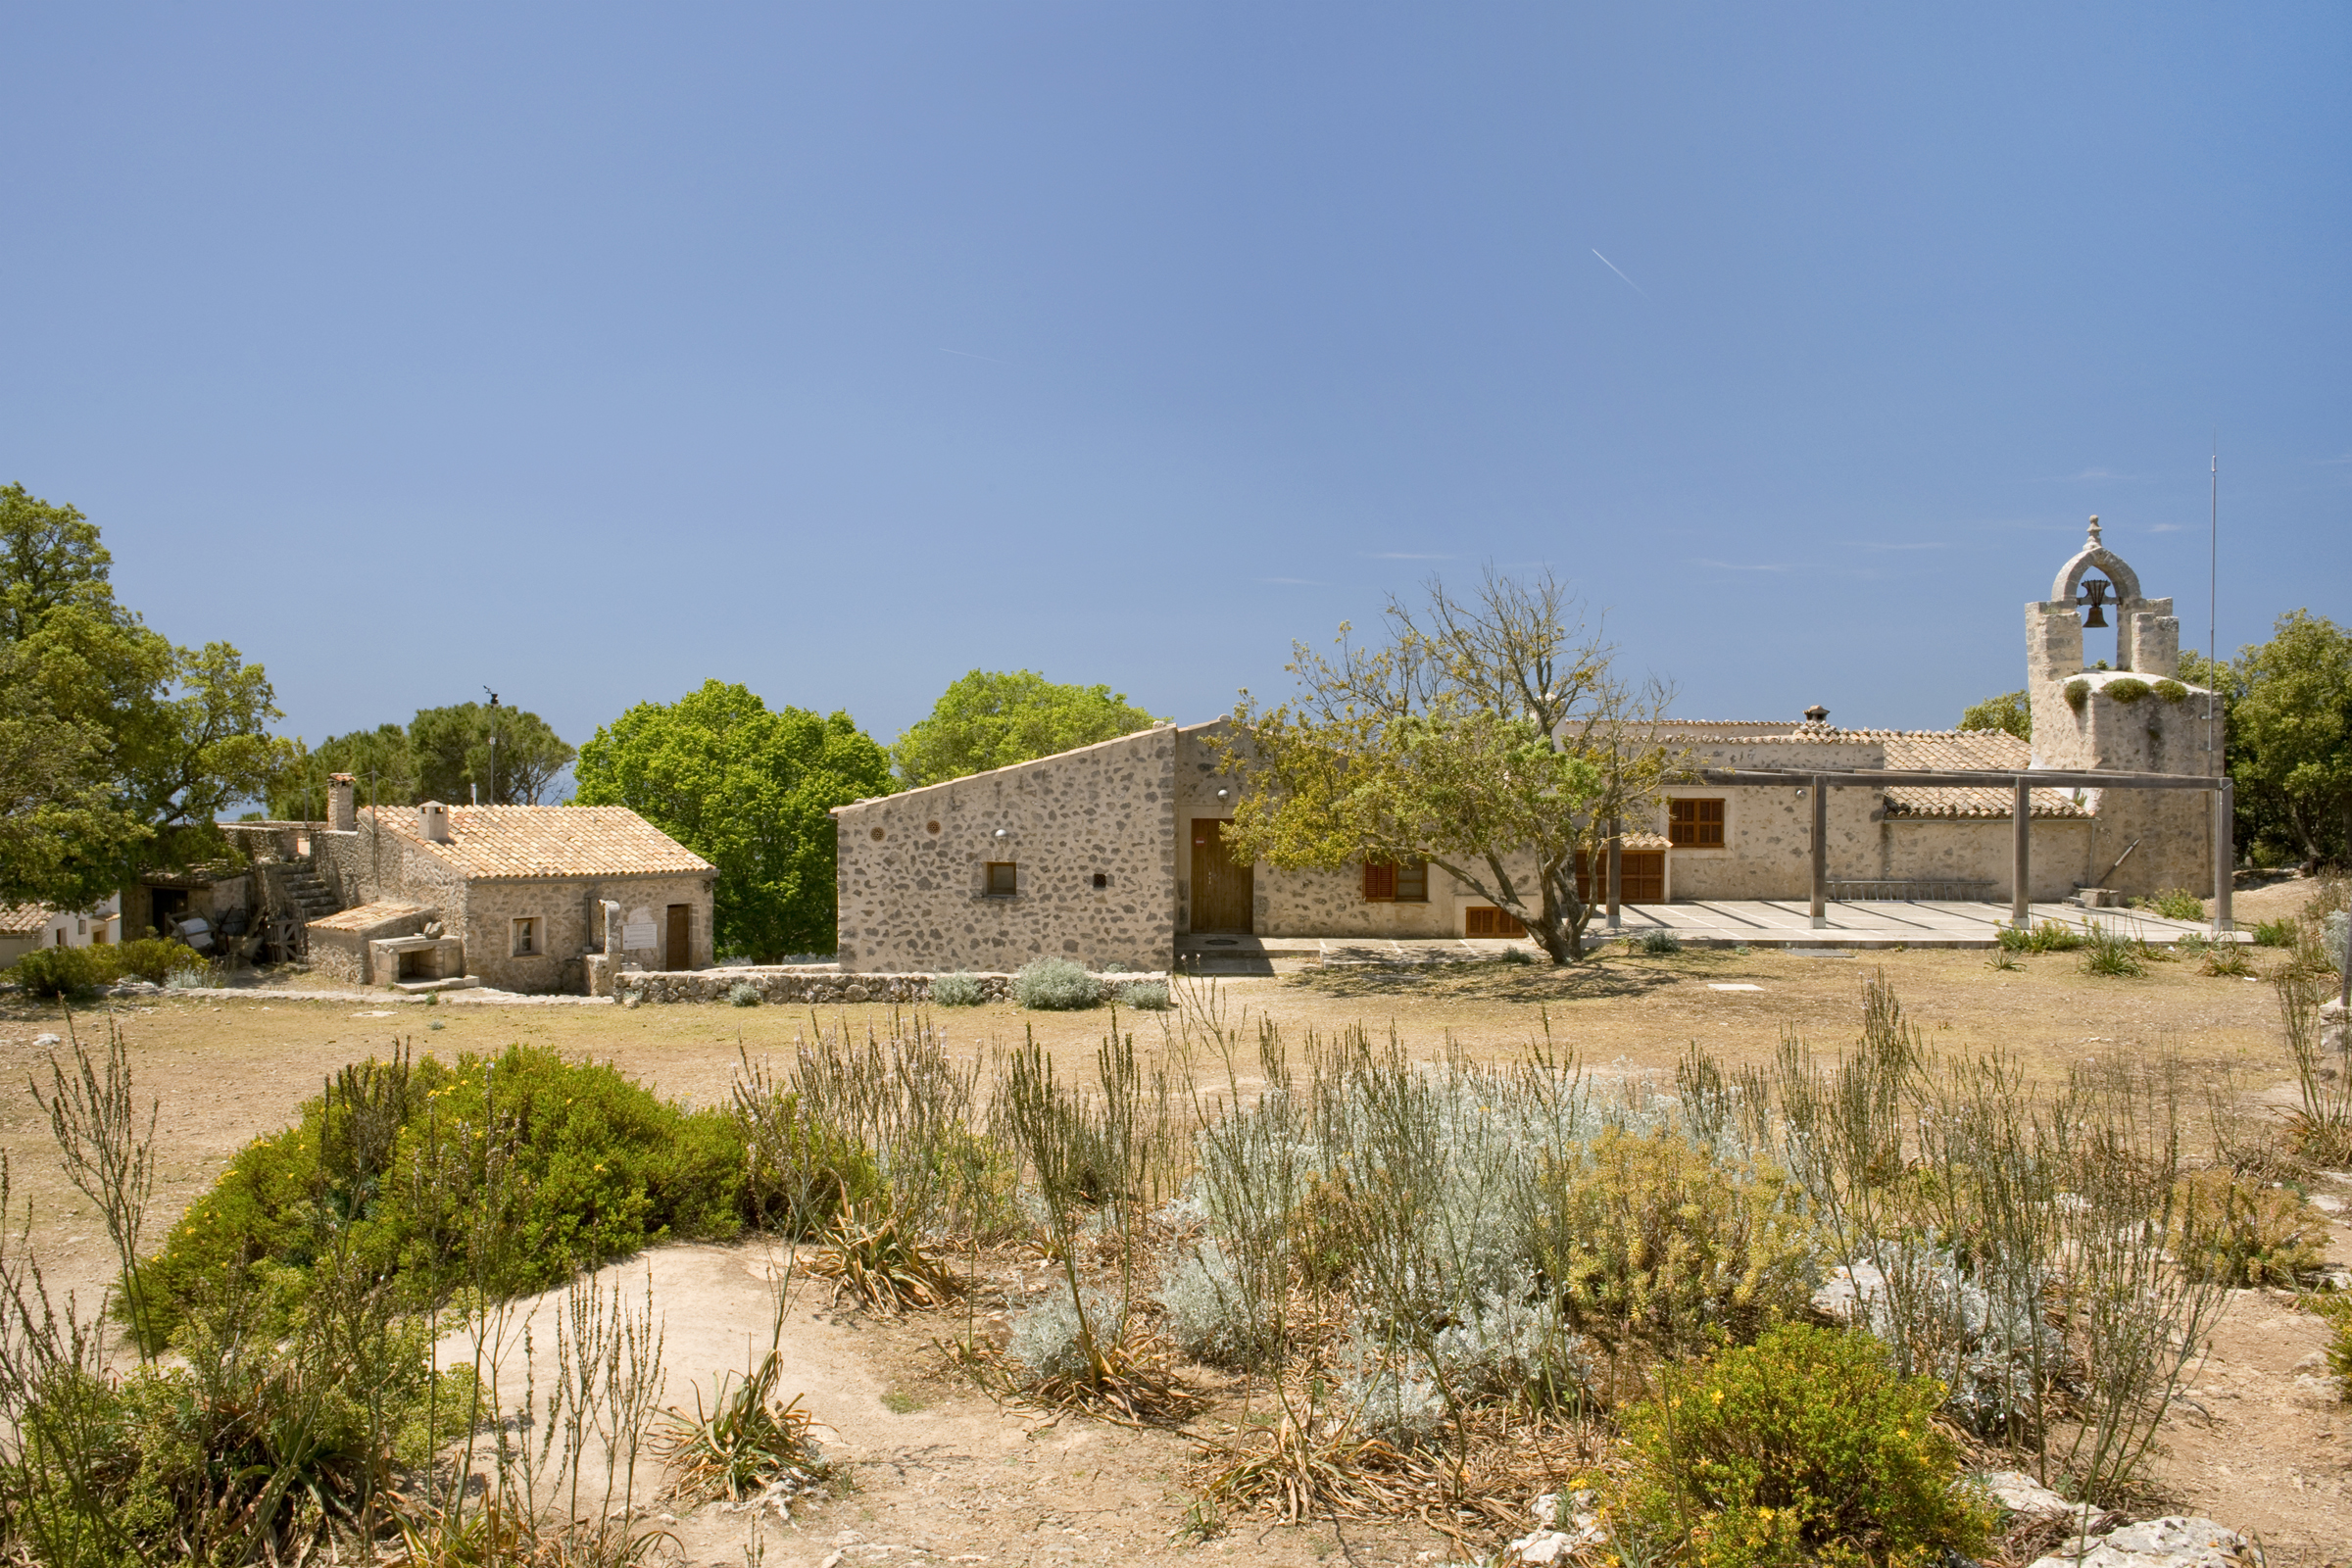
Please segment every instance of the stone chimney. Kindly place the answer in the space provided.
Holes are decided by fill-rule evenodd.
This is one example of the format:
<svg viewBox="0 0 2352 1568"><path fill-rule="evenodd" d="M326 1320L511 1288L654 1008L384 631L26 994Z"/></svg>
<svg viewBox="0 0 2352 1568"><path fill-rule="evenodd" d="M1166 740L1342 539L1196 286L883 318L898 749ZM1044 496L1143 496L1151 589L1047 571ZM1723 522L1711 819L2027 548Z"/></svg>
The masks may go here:
<svg viewBox="0 0 2352 1568"><path fill-rule="evenodd" d="M327 825L332 832L356 832L355 775L349 773L334 773L329 776L327 791Z"/></svg>
<svg viewBox="0 0 2352 1568"><path fill-rule="evenodd" d="M446 844L450 842L449 807L439 802L427 802L417 807L421 836L430 842Z"/></svg>
<svg viewBox="0 0 2352 1568"><path fill-rule="evenodd" d="M1819 725L1826 724L1830 711L1823 706L1817 704L1804 710L1804 719L1808 724Z"/></svg>

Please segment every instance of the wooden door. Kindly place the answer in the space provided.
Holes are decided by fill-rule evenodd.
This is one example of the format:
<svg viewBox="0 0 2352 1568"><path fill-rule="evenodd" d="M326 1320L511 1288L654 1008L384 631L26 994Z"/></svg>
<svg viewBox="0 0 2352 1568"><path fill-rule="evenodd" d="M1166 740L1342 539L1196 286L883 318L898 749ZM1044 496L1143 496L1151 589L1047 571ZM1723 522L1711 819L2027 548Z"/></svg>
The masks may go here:
<svg viewBox="0 0 2352 1568"><path fill-rule="evenodd" d="M1237 862L1223 836L1224 819L1195 818L1192 825L1191 930L1195 932L1227 932L1247 934L1252 931L1253 892L1253 866Z"/></svg>
<svg viewBox="0 0 2352 1568"><path fill-rule="evenodd" d="M1623 906L1665 903L1665 851L1621 851L1620 869L1620 896ZM1588 903L1606 907L1606 858L1603 854L1596 867L1589 867L1585 857L1580 852L1576 863L1578 895Z"/></svg>
<svg viewBox="0 0 2352 1568"><path fill-rule="evenodd" d="M1464 908L1464 936L1469 937L1501 938L1520 938L1526 935L1524 924L1514 915L1494 906L1471 906Z"/></svg>
<svg viewBox="0 0 2352 1568"><path fill-rule="evenodd" d="M667 906L666 939L664 968L673 971L691 969L691 906L684 905Z"/></svg>

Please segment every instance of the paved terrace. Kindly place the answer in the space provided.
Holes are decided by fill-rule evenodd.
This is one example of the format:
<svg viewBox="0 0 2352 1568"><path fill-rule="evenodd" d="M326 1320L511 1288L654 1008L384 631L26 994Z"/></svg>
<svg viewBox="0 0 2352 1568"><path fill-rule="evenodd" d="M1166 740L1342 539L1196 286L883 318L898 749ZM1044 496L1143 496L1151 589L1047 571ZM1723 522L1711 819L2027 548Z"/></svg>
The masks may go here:
<svg viewBox="0 0 2352 1568"><path fill-rule="evenodd" d="M1688 945L1844 952L1910 948L1991 949L2010 915L2009 905L1968 901L1864 901L1828 903L1825 928L1812 926L1807 900L1787 901L1705 901L1624 907L1617 937L1637 939L1651 931L1668 931ZM1201 973L1264 973L1279 964L1427 963L1494 958L1509 948L1533 948L1524 940L1454 938L1397 939L1192 935L1178 939L1181 966ZM2082 926L2086 920L2153 945L2174 945L2189 934L2214 941L2209 923L2171 920L2142 909L2086 908L2071 903L2031 905L2032 921ZM1610 940L1600 915L1588 930L1588 940ZM2241 932L2221 940L2246 940Z"/></svg>

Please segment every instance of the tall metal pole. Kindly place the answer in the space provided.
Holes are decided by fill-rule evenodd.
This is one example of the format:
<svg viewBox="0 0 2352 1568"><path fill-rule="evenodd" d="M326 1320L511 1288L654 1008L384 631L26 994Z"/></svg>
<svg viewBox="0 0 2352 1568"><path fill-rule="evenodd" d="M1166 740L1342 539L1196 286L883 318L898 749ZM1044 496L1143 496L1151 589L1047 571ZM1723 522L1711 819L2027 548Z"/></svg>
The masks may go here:
<svg viewBox="0 0 2352 1568"><path fill-rule="evenodd" d="M2022 773L2013 783L2013 846L2011 925L2018 930L2028 930L2031 924L2031 859L2030 856L2031 785Z"/></svg>
<svg viewBox="0 0 2352 1568"><path fill-rule="evenodd" d="M2232 897L2234 858L2233 825L2233 782L2224 775L2214 796L2215 812L2213 834L2215 904L2214 929L2217 934L2233 931Z"/></svg>
<svg viewBox="0 0 2352 1568"><path fill-rule="evenodd" d="M1826 779L1816 774L1810 781L1811 807L1810 858L1811 869L1810 922L1814 929L1827 927L1826 909L1828 875L1827 792Z"/></svg>

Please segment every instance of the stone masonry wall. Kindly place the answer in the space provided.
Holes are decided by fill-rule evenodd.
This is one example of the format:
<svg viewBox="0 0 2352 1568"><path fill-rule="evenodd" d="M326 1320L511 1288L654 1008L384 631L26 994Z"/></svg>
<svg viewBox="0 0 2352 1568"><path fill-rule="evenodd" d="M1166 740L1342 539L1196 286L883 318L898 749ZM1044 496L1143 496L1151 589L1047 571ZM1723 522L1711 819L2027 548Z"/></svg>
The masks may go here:
<svg viewBox="0 0 2352 1568"><path fill-rule="evenodd" d="M1670 896L1674 901L1810 898L1812 800L1792 785L1672 786L1663 797L1720 798L1725 802L1725 848L1677 847L1669 853ZM1694 765L1729 767L1822 767L1828 770L1884 767L1884 748L1872 742L1825 740L1697 744L1690 748ZM1883 877L1880 825L1885 812L1882 794L1866 787L1831 790L1828 820L1828 868L1831 878ZM1666 808L1661 802L1647 829L1666 833Z"/></svg>
<svg viewBox="0 0 2352 1568"><path fill-rule="evenodd" d="M769 967L738 966L684 972L624 973L617 979L619 1000L649 1003L711 1003L731 1000L735 986L749 983L768 1004L826 1004L867 1003L924 1004L929 1002L936 973L840 974ZM1007 1002L1013 977L1008 973L967 973L987 1002ZM1121 972L1095 975L1105 999L1125 985L1148 982L1166 983L1167 974Z"/></svg>
<svg viewBox="0 0 2352 1568"><path fill-rule="evenodd" d="M585 954L602 951L604 935L601 917L589 918L597 895L620 905L624 922L652 922L657 948L631 951L627 958L651 969L666 957L659 945L666 942L666 908L673 905L688 905L690 962L698 968L712 963L712 895L707 873L502 880L476 879L467 885L465 918L452 931L466 941L466 972L499 989L520 992L586 993ZM533 916L541 921L541 953L527 957L513 955L513 921Z"/></svg>
<svg viewBox="0 0 2352 1568"><path fill-rule="evenodd" d="M1057 756L835 809L838 855L838 960L846 973L1010 969L1041 956L1066 956L1094 966L1116 962L1147 971L1166 968L1174 948L1174 773L1177 730L1166 725ZM985 893L985 865L993 860L1014 864L1017 890L1008 898Z"/></svg>

